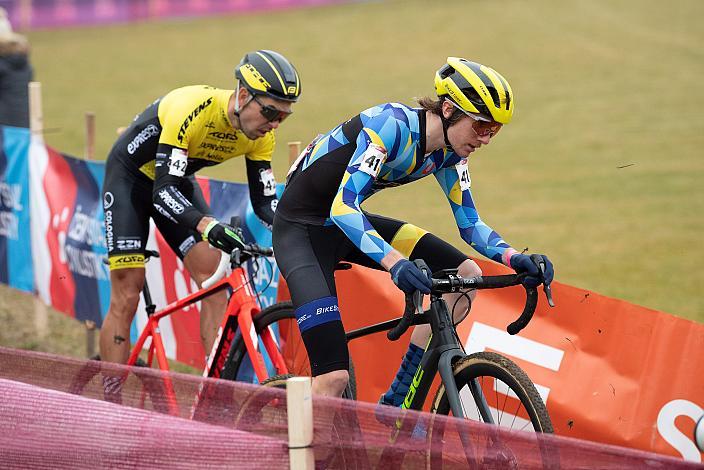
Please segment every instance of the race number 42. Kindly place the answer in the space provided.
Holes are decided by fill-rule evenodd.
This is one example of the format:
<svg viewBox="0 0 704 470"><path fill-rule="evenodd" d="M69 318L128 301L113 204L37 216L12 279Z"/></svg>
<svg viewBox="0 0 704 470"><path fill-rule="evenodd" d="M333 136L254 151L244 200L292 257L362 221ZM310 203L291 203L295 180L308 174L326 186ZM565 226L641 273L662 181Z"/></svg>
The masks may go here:
<svg viewBox="0 0 704 470"><path fill-rule="evenodd" d="M264 190L263 191L264 196L272 196L276 194L276 182L273 170L269 168L270 169L260 169L260 181L263 185Z"/></svg>
<svg viewBox="0 0 704 470"><path fill-rule="evenodd" d="M174 176L181 177L185 176L187 165L187 155L185 151L178 148L173 148L169 160L169 174Z"/></svg>

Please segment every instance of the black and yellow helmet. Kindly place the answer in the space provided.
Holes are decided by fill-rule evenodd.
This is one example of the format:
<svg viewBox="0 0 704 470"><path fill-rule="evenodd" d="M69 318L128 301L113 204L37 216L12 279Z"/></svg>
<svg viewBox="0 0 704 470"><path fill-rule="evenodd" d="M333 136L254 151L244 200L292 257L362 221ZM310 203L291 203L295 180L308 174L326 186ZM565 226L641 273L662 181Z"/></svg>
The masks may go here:
<svg viewBox="0 0 704 470"><path fill-rule="evenodd" d="M435 73L435 88L439 97L448 97L465 111L469 113L478 114L503 124L507 124L511 121L515 105L512 90L506 79L492 68L461 58L453 57L448 57L446 64Z"/></svg>
<svg viewBox="0 0 704 470"><path fill-rule="evenodd" d="M301 90L299 76L294 66L284 57L279 53L269 50L261 50L247 53L235 70L235 76L246 89L252 94L261 94L276 99L294 102L298 100Z"/></svg>

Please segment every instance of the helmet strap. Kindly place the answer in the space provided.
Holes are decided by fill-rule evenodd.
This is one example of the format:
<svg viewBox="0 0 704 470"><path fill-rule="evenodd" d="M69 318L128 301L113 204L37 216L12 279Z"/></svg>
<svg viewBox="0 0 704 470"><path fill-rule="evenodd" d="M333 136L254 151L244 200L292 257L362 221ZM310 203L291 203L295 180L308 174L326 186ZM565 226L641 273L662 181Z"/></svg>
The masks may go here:
<svg viewBox="0 0 704 470"><path fill-rule="evenodd" d="M241 108L239 105L240 81L238 80L237 80L237 84L235 94L236 92L235 100L234 113L233 113L238 119L239 121L239 113L251 102L253 98L252 94L248 90L249 98Z"/></svg>
<svg viewBox="0 0 704 470"><path fill-rule="evenodd" d="M447 134L447 131L449 127L449 123L447 119L445 118L443 114L440 115L443 130L443 134L445 143L445 147L446 147L448 151L454 151L452 146L449 141Z"/></svg>

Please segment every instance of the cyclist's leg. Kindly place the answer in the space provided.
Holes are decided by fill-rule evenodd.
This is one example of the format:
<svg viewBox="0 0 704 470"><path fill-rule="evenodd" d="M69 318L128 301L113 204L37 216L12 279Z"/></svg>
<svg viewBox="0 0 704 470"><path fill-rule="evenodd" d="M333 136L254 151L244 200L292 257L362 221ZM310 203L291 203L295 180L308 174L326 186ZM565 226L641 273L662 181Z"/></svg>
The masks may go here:
<svg viewBox="0 0 704 470"><path fill-rule="evenodd" d="M101 326L99 344L102 361L125 363L129 357L130 347L130 327L138 305L140 293L144 282L144 248L148 237L149 215L147 209L151 204L151 184L134 176L114 157L109 156L106 168L106 174L103 189L103 206L105 214L106 241L110 268L111 288L110 306ZM123 376L103 371L103 383L105 400L120 403Z"/></svg>
<svg viewBox="0 0 704 470"><path fill-rule="evenodd" d="M227 292L223 290L201 300L200 321L201 338L206 354L210 353L217 334L217 330L220 324L227 305ZM184 264L191 276L199 287L202 287L202 282L209 278L215 271L221 256L220 251L209 246L207 242L201 241L192 247L184 257Z"/></svg>
<svg viewBox="0 0 704 470"><path fill-rule="evenodd" d="M275 217L273 235L273 243L277 258L277 264L288 285L302 338L306 347L311 365L314 393L332 396L341 396L349 379L348 369L349 357L344 330L338 308L333 272L335 264L338 261L341 247L346 247L344 234L335 227L328 227L302 224L288 221L280 217Z"/></svg>
<svg viewBox="0 0 704 470"><path fill-rule="evenodd" d="M110 266L111 288L110 305L100 331L100 354L103 361L125 363L129 355L130 343L130 326L138 305L140 293L144 282L144 249L148 235L149 212L143 208L151 206L151 184L137 179L114 158L109 157L106 169L106 176L103 189L103 200L105 216L106 241Z"/></svg>
<svg viewBox="0 0 704 470"><path fill-rule="evenodd" d="M130 327L138 306L141 289L144 283L145 271L143 267L134 267L115 270L111 270L110 274L111 286L111 295L109 308L100 331L100 359L108 362L126 363L130 352Z"/></svg>
<svg viewBox="0 0 704 470"><path fill-rule="evenodd" d="M381 236L408 259L423 259L432 272L457 268L461 276L474 276L482 274L476 263L454 247L428 232L416 226L394 219L367 213L368 220ZM381 397L383 403L399 406L403 401L422 357L424 349L429 339L431 330L429 325L417 325L412 332L409 347L403 359L398 372L388 391ZM470 293L468 297L461 294L447 294L443 297L453 312L456 324L465 317L471 304L474 293ZM346 259L378 269L381 268L360 252L350 253Z"/></svg>
<svg viewBox="0 0 704 470"><path fill-rule="evenodd" d="M200 288L203 282L214 273L218 265L221 255L220 251L211 247L201 236L197 231L176 223L154 210L153 217L156 224L166 241L179 258L183 260L185 266L192 278ZM227 305L227 291L221 291L201 300L200 319L201 340L207 355L209 354L216 336L218 328ZM179 189L184 196L203 214L210 214L210 210L195 179L191 177L180 182Z"/></svg>

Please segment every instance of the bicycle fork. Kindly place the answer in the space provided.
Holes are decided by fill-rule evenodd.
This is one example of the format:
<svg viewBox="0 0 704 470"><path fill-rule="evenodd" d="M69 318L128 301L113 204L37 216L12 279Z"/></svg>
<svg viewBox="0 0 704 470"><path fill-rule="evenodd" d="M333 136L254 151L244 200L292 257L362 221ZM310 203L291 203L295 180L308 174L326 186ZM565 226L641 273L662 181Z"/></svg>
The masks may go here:
<svg viewBox="0 0 704 470"><path fill-rule="evenodd" d="M269 378L269 376L263 354L259 347L259 343L253 322L251 310L248 315L238 315L238 322L244 343L255 373L260 383ZM264 349L275 368L278 374L287 374L288 370L277 343L269 328L265 328L260 334Z"/></svg>
<svg viewBox="0 0 704 470"><path fill-rule="evenodd" d="M453 363L457 360L467 356L458 340L454 331L454 326L444 302L439 298L432 299L428 317L430 321L432 333L420 364L401 408L421 410L426 399L435 374L439 372L443 383L450 408L455 417L464 418L465 414L460 399L459 392L454 378ZM474 380L471 387L471 391L476 400L481 414L485 422L493 423L489 409L479 384Z"/></svg>

